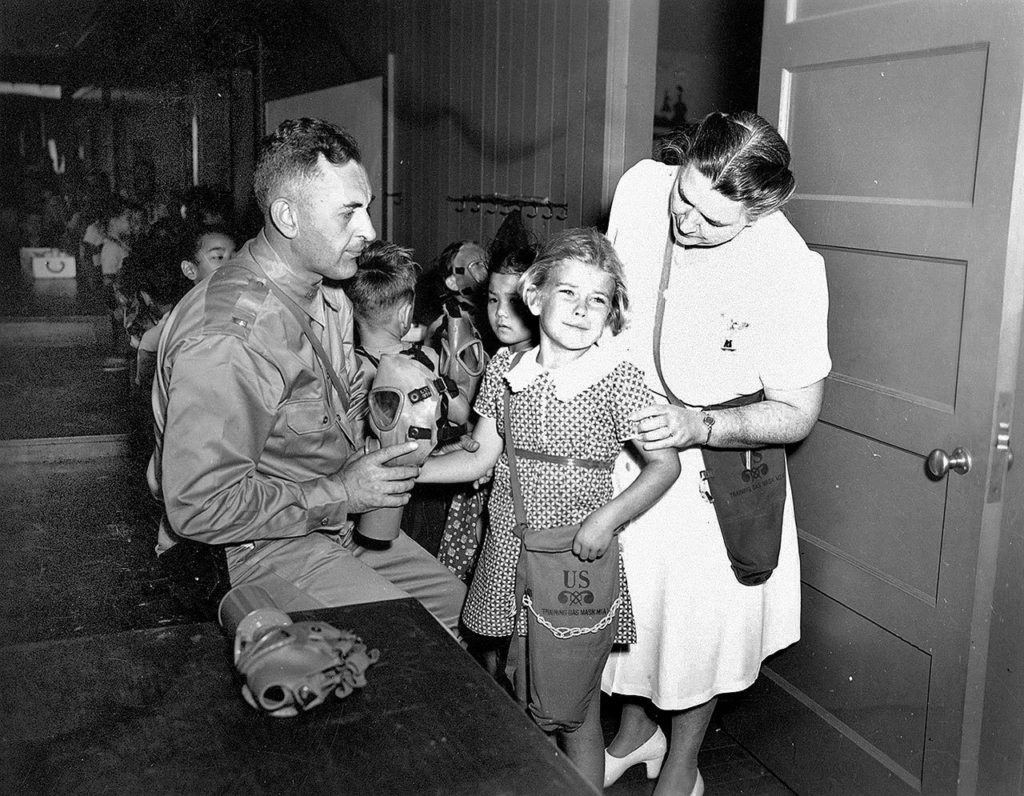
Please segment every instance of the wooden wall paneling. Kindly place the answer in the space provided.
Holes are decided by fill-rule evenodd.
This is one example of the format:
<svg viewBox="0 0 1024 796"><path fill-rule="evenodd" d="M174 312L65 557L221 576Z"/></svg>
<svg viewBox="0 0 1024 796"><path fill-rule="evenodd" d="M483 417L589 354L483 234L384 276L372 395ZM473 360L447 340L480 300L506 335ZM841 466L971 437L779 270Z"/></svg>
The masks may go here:
<svg viewBox="0 0 1024 796"><path fill-rule="evenodd" d="M394 129L392 133L395 150L395 169L394 182L395 190L399 195L394 203L394 235L397 241L409 240L408 211L412 196L409 180L409 169L406 159L412 143L410 139L409 87L410 43L408 36L408 21L406 11L407 0L390 0L388 8L388 25L390 34L389 51L395 53L394 97Z"/></svg>
<svg viewBox="0 0 1024 796"><path fill-rule="evenodd" d="M460 213L455 213L455 205L447 201L446 197L459 195L460 172L462 156L462 138L458 122L463 90L464 61L462 50L462 34L463 3L458 0L453 0L446 11L447 29L444 36L447 45L449 62L447 91L442 101L446 112L445 117L447 132L445 144L449 153L448 168L442 176L443 195L438 198L443 204L443 233L431 257L435 257L445 245L459 237Z"/></svg>
<svg viewBox="0 0 1024 796"><path fill-rule="evenodd" d="M504 184L506 193L513 195L522 195L522 190L519 163L521 156L521 128L523 109L523 75L525 64L526 50L522 18L523 10L521 0L506 0L509 6L508 29L509 34L508 39L507 80L509 103L506 119L507 143Z"/></svg>
<svg viewBox="0 0 1024 796"><path fill-rule="evenodd" d="M420 16L417 46L418 50L418 67L416 71L417 92L416 99L417 132L419 137L419 145L415 153L416 163L416 202L415 223L417 231L415 241L417 250L427 250L434 234L429 222L430 210L430 202L429 197L432 186L437 183L432 172L437 166L435 158L436 146L427 147L423 145L429 140L431 124L428 101L431 90L429 82L433 61L433 52L436 42L431 41L431 14Z"/></svg>
<svg viewBox="0 0 1024 796"><path fill-rule="evenodd" d="M555 202L564 202L566 198L566 155L569 120L569 105L571 74L571 0L555 3L555 16L551 32L551 45L554 51L553 64L551 72L552 90L550 143L551 151L551 163L546 194ZM553 218L544 222L545 236L555 229L562 229L563 223Z"/></svg>
<svg viewBox="0 0 1024 796"><path fill-rule="evenodd" d="M508 193L508 174L511 132L509 123L512 104L510 93L513 80L512 67L513 50L515 45L512 33L512 0L496 0L496 9L497 27L496 34L497 38L494 88L495 110L493 135L495 144L493 174L491 185L485 189L485 193ZM487 238L491 239L495 226L493 217L488 220ZM493 205L490 210L496 209Z"/></svg>
<svg viewBox="0 0 1024 796"><path fill-rule="evenodd" d="M428 123L426 129L429 141L435 142L433 146L424 146L425 173L434 177L428 181L429 189L424 191L426 208L424 217L428 227L428 233L425 239L429 241L427 248L419 256L428 260L439 252L447 232L448 207L446 200L446 176L450 168L450 146L447 140L450 98L445 90L448 84L448 75L451 70L446 34L449 18L449 3L445 2L442 7L428 17L430 21L428 52L429 69L425 71L423 93Z"/></svg>
<svg viewBox="0 0 1024 796"><path fill-rule="evenodd" d="M486 82L486 45L484 41L485 20L478 3L472 0L467 10L471 20L471 35L466 54L467 67L470 71L470 95L471 103L463 132L469 153L462 194L475 194L480 192L481 182L482 161L484 156L481 128L484 116L484 93ZM465 227L465 239L480 239L481 226L480 215L467 211L466 218L469 223Z"/></svg>
<svg viewBox="0 0 1024 796"><path fill-rule="evenodd" d="M467 27L468 35L463 56L470 76L467 112L463 124L463 134L468 156L463 171L463 183L459 195L480 193L482 162L484 155L480 130L484 116L484 88L486 84L486 45L484 39L486 22L480 4L474 0L470 0L466 5L466 12L470 23ZM480 217L466 208L463 239L476 239L480 237Z"/></svg>
<svg viewBox="0 0 1024 796"><path fill-rule="evenodd" d="M425 112L426 92L425 78L430 58L430 48L434 42L429 42L429 15L423 16L417 14L410 14L410 19L415 19L416 23L410 35L414 44L413 60L410 64L411 78L413 87L413 128L417 146L412 152L408 153L411 157L411 171L413 190L413 201L410 207L413 236L403 243L421 248L429 243L429 226L425 223L429 170L431 164L427 162L426 155L429 150L424 147L427 121Z"/></svg>
<svg viewBox="0 0 1024 796"><path fill-rule="evenodd" d="M537 21L535 50L536 56L535 88L536 92L534 119L535 123L531 140L532 152L533 195L551 197L551 186L553 119L554 92L555 80L553 74L554 70L556 43L553 33L557 16L557 4L543 0L531 0L534 16ZM533 221L532 228L539 238L546 236L547 224L539 214Z"/></svg>
<svg viewBox="0 0 1024 796"><path fill-rule="evenodd" d="M497 123L496 114L497 99L496 92L498 53L498 7L493 1L480 4L479 9L483 24L482 36L483 56L480 61L483 67L480 95L481 99L481 111L477 135L480 146L480 170L477 186L474 192L483 194L492 192L495 172ZM479 215L479 223L475 239L482 242L486 240L487 234L486 207L481 207Z"/></svg>
<svg viewBox="0 0 1024 796"><path fill-rule="evenodd" d="M562 201L569 203L567 217L564 221L552 220L558 229L580 226L581 219L583 149L585 141L587 86L588 17L590 9L590 0L569 0L568 50L570 55L568 66L566 104L565 164L563 175Z"/></svg>
<svg viewBox="0 0 1024 796"><path fill-rule="evenodd" d="M604 224L604 217L609 208L605 207L602 197L605 117L607 106L607 62L609 27L608 2L596 2L592 0L588 22L587 51L587 90L585 100L585 134L581 180L580 223L585 226Z"/></svg>
<svg viewBox="0 0 1024 796"><path fill-rule="evenodd" d="M523 59L521 66L522 87L521 102L522 112L517 130L519 183L521 193L528 196L537 195L534 176L534 166L538 152L536 132L539 70L542 58L539 43L544 32L537 0L519 0L519 34ZM531 230L535 225L535 219L531 219L524 214L524 219Z"/></svg>
<svg viewBox="0 0 1024 796"><path fill-rule="evenodd" d="M462 170L465 157L465 145L462 130L462 122L468 89L465 52L466 26L465 0L452 0L449 6L449 28L446 34L449 42L449 88L446 99L446 108L450 131L449 146L451 154L449 172L446 176L447 190L445 196L456 196L462 194ZM455 205L445 201L447 222L445 235L441 247L452 241L462 237L461 227L465 213L455 213Z"/></svg>

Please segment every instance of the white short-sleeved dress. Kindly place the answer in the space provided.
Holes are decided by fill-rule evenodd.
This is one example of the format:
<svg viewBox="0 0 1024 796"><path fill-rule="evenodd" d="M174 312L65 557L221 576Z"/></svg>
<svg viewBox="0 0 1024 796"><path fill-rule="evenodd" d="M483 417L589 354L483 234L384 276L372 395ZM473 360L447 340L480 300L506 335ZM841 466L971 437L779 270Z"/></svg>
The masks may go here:
<svg viewBox="0 0 1024 796"><path fill-rule="evenodd" d="M717 694L741 690L754 683L763 658L799 640L800 584L796 529L788 486L779 566L763 586L743 586L731 570L713 508L701 490L702 457L698 447L680 452L681 475L654 507L633 521L620 537L637 627L637 643L614 650L603 673L603 691L647 697L664 710L679 710L701 704ZM701 405L719 403L763 388L798 389L823 379L832 367L827 348L827 292L823 260L808 248L780 211L761 218L726 244L709 248L675 246L661 339L661 365L671 391L687 403ZM677 168L646 160L629 169L617 186L608 233L626 267L632 306L630 328L619 337L629 359L644 368L651 390L663 397L652 354L656 302L669 225L668 203ZM619 489L636 477L637 466L623 455L615 473Z"/></svg>

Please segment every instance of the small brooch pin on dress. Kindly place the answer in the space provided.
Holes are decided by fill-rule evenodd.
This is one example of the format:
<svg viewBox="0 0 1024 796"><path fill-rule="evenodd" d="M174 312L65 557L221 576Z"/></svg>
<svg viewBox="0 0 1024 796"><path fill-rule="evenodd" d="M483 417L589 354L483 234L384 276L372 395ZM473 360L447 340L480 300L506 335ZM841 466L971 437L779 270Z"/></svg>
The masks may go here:
<svg viewBox="0 0 1024 796"><path fill-rule="evenodd" d="M739 321L729 318L727 325L727 332L738 332L748 328L749 322ZM730 335L725 337L721 350L729 352L735 352L734 341L734 336ZM722 318L725 318L724 313Z"/></svg>

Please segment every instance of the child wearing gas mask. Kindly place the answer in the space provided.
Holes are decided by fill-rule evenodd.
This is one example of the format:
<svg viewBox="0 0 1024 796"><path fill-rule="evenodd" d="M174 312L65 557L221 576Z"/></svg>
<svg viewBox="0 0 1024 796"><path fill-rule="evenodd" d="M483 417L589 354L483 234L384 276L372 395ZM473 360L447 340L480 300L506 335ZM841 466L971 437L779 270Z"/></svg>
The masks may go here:
<svg viewBox="0 0 1024 796"><path fill-rule="evenodd" d="M390 360L387 374L394 374L396 366L404 363L411 379L420 386L429 381L432 398L436 399L440 363L437 353L429 347L409 342L407 336L412 326L419 266L414 260L412 250L385 241L374 241L368 245L359 258L356 274L341 284L345 293L352 302L358 344L354 347L360 370L352 380L351 402L361 408L350 414L361 421L363 436L371 432L369 397L377 382L377 375L383 356L401 355L400 361ZM401 527L412 539L436 556L450 497L450 488L416 486L402 515ZM470 412L468 397L457 395L457 387L449 382L441 399L444 418L430 418L430 428L440 444L460 435ZM406 410L413 409L412 400L407 394L403 400ZM428 405L437 405L429 401L419 402L420 415ZM443 428L435 424L441 419Z"/></svg>
<svg viewBox="0 0 1024 796"><path fill-rule="evenodd" d="M473 434L480 448L431 458L421 466L420 483L470 482L494 471L489 507L490 524L462 616L466 628L479 635L497 637L515 634L510 666L517 694L543 728L556 733L562 748L597 788L603 783L604 745L600 722L599 680L612 642L629 643L636 636L615 532L655 502L679 474L678 458L673 452L647 451L632 445L642 467L639 478L614 498L611 471L616 456L636 431L628 417L653 402L641 371L598 341L623 329L627 300L621 264L608 240L594 229L575 229L558 234L546 243L517 283L524 305L539 322L539 345L524 352L502 349L491 359L474 407L479 417ZM617 595L604 619L582 633L537 632L531 619L530 582L523 591L522 541L526 528L571 532L571 559L589 569L588 579L600 578L606 591L618 585ZM603 640L583 658L561 655L559 643L591 633ZM542 704L534 689L543 680L555 695L572 692L576 707L569 711ZM568 605L593 602L575 580L558 599ZM530 651L527 661L518 637L528 626Z"/></svg>

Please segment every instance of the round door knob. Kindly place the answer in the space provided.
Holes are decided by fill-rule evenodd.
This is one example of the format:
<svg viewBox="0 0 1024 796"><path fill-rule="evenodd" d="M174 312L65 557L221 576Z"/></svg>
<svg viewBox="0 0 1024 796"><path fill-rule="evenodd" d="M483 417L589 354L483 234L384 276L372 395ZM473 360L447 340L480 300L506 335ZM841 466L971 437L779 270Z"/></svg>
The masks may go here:
<svg viewBox="0 0 1024 796"><path fill-rule="evenodd" d="M930 452L927 458L927 468L930 475L936 479L941 479L951 470L960 474L966 474L971 469L972 461L970 452L964 448L958 446L951 455L940 449L936 449Z"/></svg>

